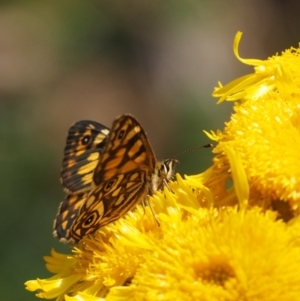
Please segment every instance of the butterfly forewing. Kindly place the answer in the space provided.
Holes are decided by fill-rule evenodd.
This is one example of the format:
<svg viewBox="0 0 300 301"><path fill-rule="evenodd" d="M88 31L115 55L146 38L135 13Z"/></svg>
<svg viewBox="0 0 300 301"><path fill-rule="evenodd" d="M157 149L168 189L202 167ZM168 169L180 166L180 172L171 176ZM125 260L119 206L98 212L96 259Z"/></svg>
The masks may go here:
<svg viewBox="0 0 300 301"><path fill-rule="evenodd" d="M105 145L109 129L103 125L93 121L85 120L75 123L69 130L65 148L62 168L61 173L61 181L66 190L72 192L78 192L90 189L95 168L99 161Z"/></svg>
<svg viewBox="0 0 300 301"><path fill-rule="evenodd" d="M138 122L130 115L122 115L114 121L102 156L97 166L93 177L95 185L99 185L104 182L117 175L131 171L145 169L148 173L155 169L156 159L154 153L144 131Z"/></svg>

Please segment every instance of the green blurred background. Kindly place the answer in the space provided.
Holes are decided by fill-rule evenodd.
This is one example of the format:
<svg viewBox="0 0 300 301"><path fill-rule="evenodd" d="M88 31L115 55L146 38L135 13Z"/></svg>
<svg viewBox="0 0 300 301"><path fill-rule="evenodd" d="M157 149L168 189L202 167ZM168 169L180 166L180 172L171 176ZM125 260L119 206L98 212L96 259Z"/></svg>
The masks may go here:
<svg viewBox="0 0 300 301"><path fill-rule="evenodd" d="M123 113L130 113L137 117L147 132L158 158L171 157L179 152L198 145L209 143L202 130L223 128L225 121L230 117L231 104L227 103L217 106L211 94L218 81L225 83L239 76L252 72L252 67L242 65L233 55L232 46L234 36L238 30L245 32L240 47L240 56L264 59L291 46L297 46L300 39L300 10L299 1L189 1L185 0L167 1L141 1L135 0L107 1L0 1L0 135L1 239L0 264L1 268L0 289L1 300L36 300L35 294L25 291L23 283L30 279L48 277L42 257L49 254L52 247L62 252L69 252L68 247L58 243L52 236L52 225L58 206L64 195L59 182L60 167L66 134L69 126L79 119L92 119L109 126L115 117ZM182 155L178 169L181 174L199 173L211 164L211 151L206 149Z"/></svg>

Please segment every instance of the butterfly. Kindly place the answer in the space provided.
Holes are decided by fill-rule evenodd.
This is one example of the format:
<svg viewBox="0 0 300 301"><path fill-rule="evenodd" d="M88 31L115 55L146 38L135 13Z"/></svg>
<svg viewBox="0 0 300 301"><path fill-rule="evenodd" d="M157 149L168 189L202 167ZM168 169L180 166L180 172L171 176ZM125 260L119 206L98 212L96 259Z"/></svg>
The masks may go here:
<svg viewBox="0 0 300 301"><path fill-rule="evenodd" d="M54 222L54 235L62 241L74 244L81 240L85 235L92 234L98 229L120 218L140 202L145 200L148 195L152 195L156 190L161 190L173 176L178 162L176 159L157 160L145 132L137 120L132 115L122 115L113 122L110 132L105 126L93 121L79 121L70 128L65 149L61 177L62 182L68 194L60 206L57 217Z"/></svg>

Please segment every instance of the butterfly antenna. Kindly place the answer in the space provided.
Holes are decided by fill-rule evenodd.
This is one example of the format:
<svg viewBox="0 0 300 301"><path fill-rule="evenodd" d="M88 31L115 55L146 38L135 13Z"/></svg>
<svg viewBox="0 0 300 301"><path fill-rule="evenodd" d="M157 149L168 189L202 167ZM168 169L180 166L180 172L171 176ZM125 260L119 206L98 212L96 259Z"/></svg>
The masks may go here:
<svg viewBox="0 0 300 301"><path fill-rule="evenodd" d="M213 147L213 144L208 144L201 146L197 146L186 150L179 153L174 156L173 158L178 158L180 156L189 152L192 152L198 149L207 148Z"/></svg>

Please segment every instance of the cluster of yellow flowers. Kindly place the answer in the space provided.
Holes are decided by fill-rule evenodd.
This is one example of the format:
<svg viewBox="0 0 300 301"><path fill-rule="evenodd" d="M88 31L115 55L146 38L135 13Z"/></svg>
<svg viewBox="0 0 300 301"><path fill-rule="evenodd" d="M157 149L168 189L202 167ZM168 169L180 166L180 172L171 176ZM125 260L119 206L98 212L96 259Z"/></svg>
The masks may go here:
<svg viewBox="0 0 300 301"><path fill-rule="evenodd" d="M300 134L300 49L290 49L265 61L239 58L238 49L241 33L237 33L233 49L240 62L254 66L255 72L237 79L223 87L221 83L212 95L220 98L219 102L234 101L234 112L222 131L206 133L212 140L217 142L213 164L207 171L195 176L187 176L183 179L177 174L177 181L170 183L171 191L157 192L150 200L160 222L159 228L149 208L140 206L116 222L100 229L91 237L84 237L71 255L60 254L52 250L51 255L45 257L47 269L56 275L48 279L39 279L26 282L26 289L37 292L39 298L71 301L172 300L286 300L300 300L300 225L299 220L300 182Z"/></svg>

